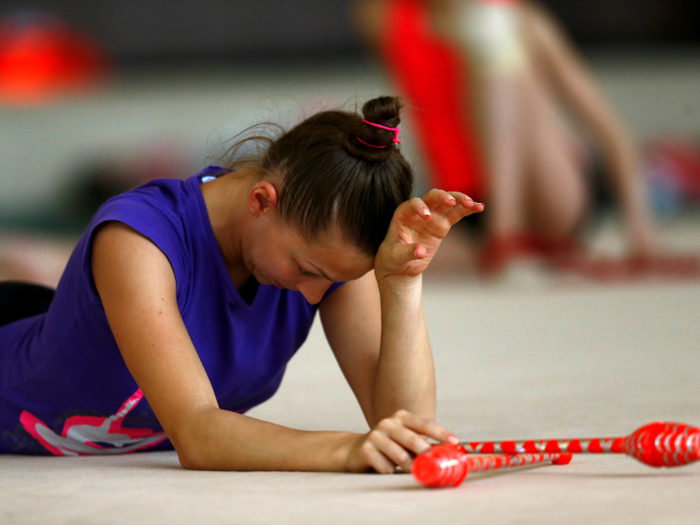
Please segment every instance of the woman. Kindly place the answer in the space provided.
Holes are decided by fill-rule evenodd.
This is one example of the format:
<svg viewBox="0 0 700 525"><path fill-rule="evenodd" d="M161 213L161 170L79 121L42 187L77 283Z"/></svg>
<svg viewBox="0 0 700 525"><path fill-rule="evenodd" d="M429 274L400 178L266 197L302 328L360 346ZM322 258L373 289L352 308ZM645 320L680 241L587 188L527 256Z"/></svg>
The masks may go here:
<svg viewBox="0 0 700 525"><path fill-rule="evenodd" d="M585 150L594 151L617 196L631 254L648 262L659 256L658 239L649 212L638 150L633 138L554 18L539 3L517 0L357 0L356 17L365 40L384 59L391 74L416 110L414 117L434 184L465 192L478 199L489 197L490 207L485 226L486 240L481 262L484 271L499 271L513 258L528 254L560 255L573 249L583 226L589 218L593 199L588 173L592 167Z"/></svg>
<svg viewBox="0 0 700 525"><path fill-rule="evenodd" d="M238 162L239 170L210 168L185 182L160 179L108 201L98 212L73 253L47 313L15 321L0 329L0 452L71 454L99 454L175 448L183 467L195 469L256 470L394 471L397 465L409 469L412 455L428 448L427 437L443 442L457 439L435 422L435 391L432 358L421 306L421 276L450 227L463 217L484 208L463 194L432 190L421 199L410 199L414 173L397 149L401 99L381 96L364 104L364 120L355 113L329 111L316 114L269 143L259 158ZM242 413L269 398L277 390L287 362L305 340L317 308L332 349L372 429L367 433L297 431L247 417Z"/></svg>

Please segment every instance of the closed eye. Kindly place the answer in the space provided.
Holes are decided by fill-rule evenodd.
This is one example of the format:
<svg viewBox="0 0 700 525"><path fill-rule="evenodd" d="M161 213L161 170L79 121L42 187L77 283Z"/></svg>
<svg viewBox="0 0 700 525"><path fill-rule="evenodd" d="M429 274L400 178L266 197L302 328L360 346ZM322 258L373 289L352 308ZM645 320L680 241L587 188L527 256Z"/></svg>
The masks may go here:
<svg viewBox="0 0 700 525"><path fill-rule="evenodd" d="M299 266L299 270L302 275L307 276L314 277L318 277L318 275L310 272L304 269L303 267Z"/></svg>

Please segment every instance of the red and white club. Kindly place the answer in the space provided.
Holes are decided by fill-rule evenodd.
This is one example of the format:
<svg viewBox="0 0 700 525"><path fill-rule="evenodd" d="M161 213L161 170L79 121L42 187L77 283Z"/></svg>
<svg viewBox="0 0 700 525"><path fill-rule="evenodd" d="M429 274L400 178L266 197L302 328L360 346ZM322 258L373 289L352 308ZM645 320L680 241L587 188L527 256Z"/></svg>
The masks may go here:
<svg viewBox="0 0 700 525"><path fill-rule="evenodd" d="M437 445L430 450L416 457L411 469L414 476L417 481L429 487L435 488L459 486L467 476L469 472L475 472L531 465L549 461L556 465L568 464L571 460L571 453L538 453L487 455L471 455L464 447L451 444Z"/></svg>
<svg viewBox="0 0 700 525"><path fill-rule="evenodd" d="M628 436L618 437L562 439L545 440L468 442L462 444L467 452L473 454L488 454L499 453L512 454L546 452L553 453L609 453L626 454L652 467L673 467L687 465L700 459L700 428L690 426L686 424L667 422L654 422L641 427Z"/></svg>

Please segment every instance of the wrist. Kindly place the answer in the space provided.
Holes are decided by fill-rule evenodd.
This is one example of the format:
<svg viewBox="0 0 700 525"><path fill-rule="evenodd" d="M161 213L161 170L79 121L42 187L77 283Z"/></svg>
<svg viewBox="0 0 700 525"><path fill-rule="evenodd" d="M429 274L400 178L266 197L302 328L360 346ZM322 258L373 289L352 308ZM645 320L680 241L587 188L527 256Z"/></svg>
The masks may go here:
<svg viewBox="0 0 700 525"><path fill-rule="evenodd" d="M421 293L422 289L422 273L416 276L394 275L386 275L382 277L377 276L377 281L380 294L402 294Z"/></svg>
<svg viewBox="0 0 700 525"><path fill-rule="evenodd" d="M331 463L336 467L332 470L346 472L358 472L358 467L353 460L353 450L358 447L358 442L362 439L364 435L350 432L340 432L338 436L338 442L332 447L331 458Z"/></svg>
<svg viewBox="0 0 700 525"><path fill-rule="evenodd" d="M306 471L345 472L349 471L348 459L355 443L360 435L355 433L342 431L298 431L303 439L297 448L291 447L281 470Z"/></svg>

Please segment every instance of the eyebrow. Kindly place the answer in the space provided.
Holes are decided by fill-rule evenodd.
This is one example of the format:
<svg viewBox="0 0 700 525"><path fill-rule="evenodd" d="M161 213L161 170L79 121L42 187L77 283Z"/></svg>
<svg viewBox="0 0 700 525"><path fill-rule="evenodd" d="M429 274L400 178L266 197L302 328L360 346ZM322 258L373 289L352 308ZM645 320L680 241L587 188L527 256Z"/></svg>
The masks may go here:
<svg viewBox="0 0 700 525"><path fill-rule="evenodd" d="M312 266L326 279L332 282L336 282L324 272L322 268L321 268L315 264L308 260L306 262Z"/></svg>

